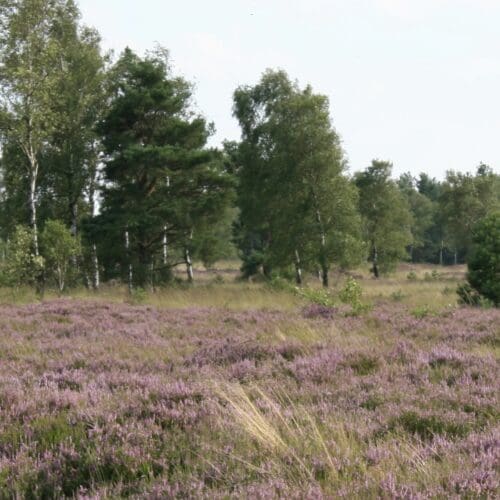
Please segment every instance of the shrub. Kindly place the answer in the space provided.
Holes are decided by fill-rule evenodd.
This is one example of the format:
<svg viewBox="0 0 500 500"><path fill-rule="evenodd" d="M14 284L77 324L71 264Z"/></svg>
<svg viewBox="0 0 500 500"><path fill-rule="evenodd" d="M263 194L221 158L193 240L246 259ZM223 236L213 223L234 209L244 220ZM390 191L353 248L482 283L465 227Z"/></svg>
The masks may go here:
<svg viewBox="0 0 500 500"><path fill-rule="evenodd" d="M353 306L360 303L362 292L361 286L359 284L353 277L349 277L339 295L340 299L343 303L349 304Z"/></svg>
<svg viewBox="0 0 500 500"><path fill-rule="evenodd" d="M426 272L424 275L424 281L428 281L427 282L431 281L435 281L439 280L441 276L440 275L436 270L434 270L430 273Z"/></svg>
<svg viewBox="0 0 500 500"><path fill-rule="evenodd" d="M77 238L72 235L70 231L63 222L56 220L48 220L41 236L42 254L45 256L47 277L54 280L60 293L63 292L67 282L71 265L71 261L76 259L80 254L80 244Z"/></svg>
<svg viewBox="0 0 500 500"><path fill-rule="evenodd" d="M402 290L397 290L391 294L391 299L396 302L400 302L401 301L405 298L405 294L403 294Z"/></svg>
<svg viewBox="0 0 500 500"><path fill-rule="evenodd" d="M457 286L456 292L459 297L459 303L467 305L479 305L481 301L481 295L467 283L463 283Z"/></svg>
<svg viewBox="0 0 500 500"><path fill-rule="evenodd" d="M411 314L417 319L422 319L432 314L432 312L428 305L422 305L424 306L419 306L415 308L411 311Z"/></svg>
<svg viewBox="0 0 500 500"><path fill-rule="evenodd" d="M32 229L25 226L19 225L16 228L11 240L8 245L6 251L7 256L2 275L2 281L8 285L18 287L23 285L34 286L38 287L43 280L44 267L45 263L43 257L34 255L33 248L33 244L34 238Z"/></svg>
<svg viewBox="0 0 500 500"><path fill-rule="evenodd" d="M497 212L481 220L475 227L473 233L473 244L471 254L468 260L468 270L467 279L470 287L480 295L490 300L497 306L500 304L500 212Z"/></svg>
<svg viewBox="0 0 500 500"><path fill-rule="evenodd" d="M417 278L417 274L414 271L410 271L407 275L407 279L411 281L415 281L419 278Z"/></svg>
<svg viewBox="0 0 500 500"><path fill-rule="evenodd" d="M343 288L339 293L339 297L342 302L351 306L353 315L358 315L369 310L372 306L365 304L361 301L362 293L362 289L359 283L353 278L349 277Z"/></svg>
<svg viewBox="0 0 500 500"><path fill-rule="evenodd" d="M305 288L301 288L295 287L296 294L314 304L326 307L332 307L335 305L332 297L328 290L322 289Z"/></svg>

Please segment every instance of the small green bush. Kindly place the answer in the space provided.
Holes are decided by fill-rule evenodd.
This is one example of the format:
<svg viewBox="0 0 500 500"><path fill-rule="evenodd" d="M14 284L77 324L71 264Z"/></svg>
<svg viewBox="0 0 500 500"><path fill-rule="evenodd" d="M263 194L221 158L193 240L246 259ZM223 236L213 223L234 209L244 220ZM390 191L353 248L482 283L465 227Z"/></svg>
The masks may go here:
<svg viewBox="0 0 500 500"><path fill-rule="evenodd" d="M397 290L391 294L391 299L396 302L398 302L402 301L405 297L405 296L402 291L403 290Z"/></svg>
<svg viewBox="0 0 500 500"><path fill-rule="evenodd" d="M354 306L359 304L361 300L362 293L362 289L358 282L353 278L349 277L339 295L340 300L344 303Z"/></svg>
<svg viewBox="0 0 500 500"><path fill-rule="evenodd" d="M312 303L323 306L328 307L334 307L335 303L329 291L324 289L302 288L294 287L296 294Z"/></svg>
<svg viewBox="0 0 500 500"><path fill-rule="evenodd" d="M371 309L371 305L362 302L362 289L359 283L353 278L349 277L345 284L343 289L339 292L339 297L342 302L351 306L352 310L351 314L356 316L366 312Z"/></svg>
<svg viewBox="0 0 500 500"><path fill-rule="evenodd" d="M440 279L441 277L440 273L438 273L438 271L434 269L431 273L426 272L424 275L424 281L430 282L431 281L436 281Z"/></svg>
<svg viewBox="0 0 500 500"><path fill-rule="evenodd" d="M429 306L425 305L414 308L411 312L411 313L414 317L418 319L422 319L432 314L432 312Z"/></svg>
<svg viewBox="0 0 500 500"><path fill-rule="evenodd" d="M418 279L417 275L414 271L410 271L407 275L407 279L411 281L416 281Z"/></svg>
<svg viewBox="0 0 500 500"><path fill-rule="evenodd" d="M141 304L145 302L147 298L147 291L141 287L137 287L132 289L130 294L129 303L134 304Z"/></svg>

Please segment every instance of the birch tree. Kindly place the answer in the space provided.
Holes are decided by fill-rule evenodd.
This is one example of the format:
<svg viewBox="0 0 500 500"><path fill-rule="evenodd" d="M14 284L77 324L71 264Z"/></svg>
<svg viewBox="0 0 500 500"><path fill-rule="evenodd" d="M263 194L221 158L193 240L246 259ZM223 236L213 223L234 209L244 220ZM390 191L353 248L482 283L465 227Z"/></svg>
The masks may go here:
<svg viewBox="0 0 500 500"><path fill-rule="evenodd" d="M57 44L54 38L54 27L60 17L68 8L72 8L72 2L64 2L60 0L1 0L0 6L0 127L3 141L16 146L21 153L28 183L29 222L32 228L34 254L39 255L37 205L37 190L41 156L54 130L54 116L51 108L50 93L57 70Z"/></svg>
<svg viewBox="0 0 500 500"><path fill-rule="evenodd" d="M364 236L369 248L368 260L372 263L372 272L377 279L382 272L390 270L398 262L408 256L406 249L412 242L411 227L411 216L407 202L395 183L391 178L392 164L385 161L373 160L371 165L362 172L356 174L355 182L359 190L359 208L363 218Z"/></svg>
<svg viewBox="0 0 500 500"><path fill-rule="evenodd" d="M328 98L313 92L311 86L301 90L283 71L267 71L255 87L240 87L234 94L234 111L242 130L239 160L241 164L239 171L240 245L247 259L255 268L256 256L261 258L261 265L282 270L293 264L297 283L302 283L302 268L310 270L321 268L321 281L326 288L329 284L329 273L332 263L345 264L359 252L359 218L356 208L356 191L345 176L346 162L337 133L331 123Z"/></svg>

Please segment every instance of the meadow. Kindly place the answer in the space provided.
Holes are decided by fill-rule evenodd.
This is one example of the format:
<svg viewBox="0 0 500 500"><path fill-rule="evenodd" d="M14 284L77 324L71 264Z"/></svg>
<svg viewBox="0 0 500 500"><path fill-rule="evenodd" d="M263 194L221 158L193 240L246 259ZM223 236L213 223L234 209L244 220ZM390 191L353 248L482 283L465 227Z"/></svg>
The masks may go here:
<svg viewBox="0 0 500 500"><path fill-rule="evenodd" d="M310 294L294 293L292 288L235 281L236 268L230 263L215 271L196 270L197 284L129 295L124 288L107 286L95 295L82 289L63 297L48 295L38 302L31 291L0 291L0 498L313 498L493 498L499 495L500 430L499 401L500 310L457 306L456 286L464 277L464 267L401 266L396 273L376 281L365 272L353 273L363 289L363 308L355 309L337 299L347 276L334 274L327 305L317 283L310 277Z"/></svg>

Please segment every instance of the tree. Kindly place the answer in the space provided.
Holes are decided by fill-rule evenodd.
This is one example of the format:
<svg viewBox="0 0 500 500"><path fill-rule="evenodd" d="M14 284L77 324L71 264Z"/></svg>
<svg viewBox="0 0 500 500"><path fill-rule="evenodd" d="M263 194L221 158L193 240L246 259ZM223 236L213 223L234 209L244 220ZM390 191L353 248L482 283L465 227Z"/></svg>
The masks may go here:
<svg viewBox="0 0 500 500"><path fill-rule="evenodd" d="M94 30L77 25L77 12L72 15L62 19L56 24L60 66L50 91L51 108L56 126L50 139L50 146L42 161L48 173L44 182L58 204L52 214L67 222L74 237L79 230L80 212L90 212L90 205L87 201L90 197L98 161L99 147L96 125L105 109L106 59L100 54L100 37Z"/></svg>
<svg viewBox="0 0 500 500"><path fill-rule="evenodd" d="M79 241L65 225L63 222L56 220L48 220L45 224L41 237L41 248L42 254L45 260L46 277L54 280L60 293L64 291L67 281L70 267L72 260L80 254L80 246Z"/></svg>
<svg viewBox="0 0 500 500"><path fill-rule="evenodd" d="M356 211L356 194L345 175L346 163L338 135L331 125L328 98L315 94L309 86L302 90L282 71L267 71L256 87L240 87L234 94L234 112L240 123L243 139L240 145L239 196L241 242L247 261L254 271L260 257L266 275L270 268L285 269L294 262L297 282L301 282L301 268L321 268L323 286L328 286L328 274L332 261L345 264L354 253L358 239L359 223Z"/></svg>
<svg viewBox="0 0 500 500"><path fill-rule="evenodd" d="M441 215L443 219L445 232L445 238L454 251L454 262L457 263L460 256L467 258L471 251L473 230L475 224L490 213L500 208L500 177L494 174L492 170L485 165L479 165L476 176L469 173L464 174L448 171L439 200Z"/></svg>
<svg viewBox="0 0 500 500"><path fill-rule="evenodd" d="M58 49L57 26L64 18L73 17L77 14L73 1L55 0L3 0L0 4L0 126L2 141L17 148L22 157L28 183L28 200L30 223L32 230L34 254L38 255L37 189L40 171L41 156L54 130L54 117L50 95L60 67L60 53Z"/></svg>
<svg viewBox="0 0 500 500"><path fill-rule="evenodd" d="M384 161L373 160L371 166L355 176L355 182L359 190L359 208L364 221L364 234L369 247L369 259L372 263L374 276L378 278L381 271L386 271L390 269L400 260L407 257L406 247L412 242L411 228L411 215L406 201L395 182L391 180L392 163Z"/></svg>
<svg viewBox="0 0 500 500"><path fill-rule="evenodd" d="M97 220L97 227L108 243L100 248L109 270L119 264L123 274L128 274L138 286L152 285L154 278L178 263L175 258L186 263L189 279L192 279L191 254L194 235L200 227L204 228L215 222L231 199L232 177L225 171L220 153L205 148L210 129L204 119L190 112L191 86L183 79L172 75L168 62L168 54L160 49L142 59L127 48L114 67L112 76L114 83L110 108L99 127L106 155L104 173L106 186L103 193L102 213Z"/></svg>
<svg viewBox="0 0 500 500"><path fill-rule="evenodd" d="M471 254L468 259L468 271L467 278L471 287L498 306L500 303L500 212L495 212L480 220L473 229L472 244Z"/></svg>
<svg viewBox="0 0 500 500"><path fill-rule="evenodd" d="M398 181L398 186L406 199L412 216L411 223L411 227L412 241L409 250L410 258L413 262L417 261L425 246L429 244L429 232L433 225L435 220L435 214L436 208L434 203L425 195L419 192L416 188L416 181L410 173L406 173L401 175Z"/></svg>
<svg viewBox="0 0 500 500"><path fill-rule="evenodd" d="M247 276L255 274L261 266L264 274L270 278L269 246L272 240L271 220L272 210L269 202L276 187L271 178L270 162L274 145L269 118L272 114L277 102L290 96L294 90L293 85L284 71L269 71L263 75L260 83L254 87L247 86L236 89L233 98L233 114L238 120L242 133L242 139L235 159L238 166L238 205L240 216L236 227L237 231L236 238L243 261L242 272Z"/></svg>
<svg viewBox="0 0 500 500"><path fill-rule="evenodd" d="M43 292L43 276L45 263L43 257L34 254L32 245L33 241L33 229L26 226L18 225L15 229L6 249L6 257L3 270L3 281L10 286L19 287L23 285L35 286L39 292Z"/></svg>

